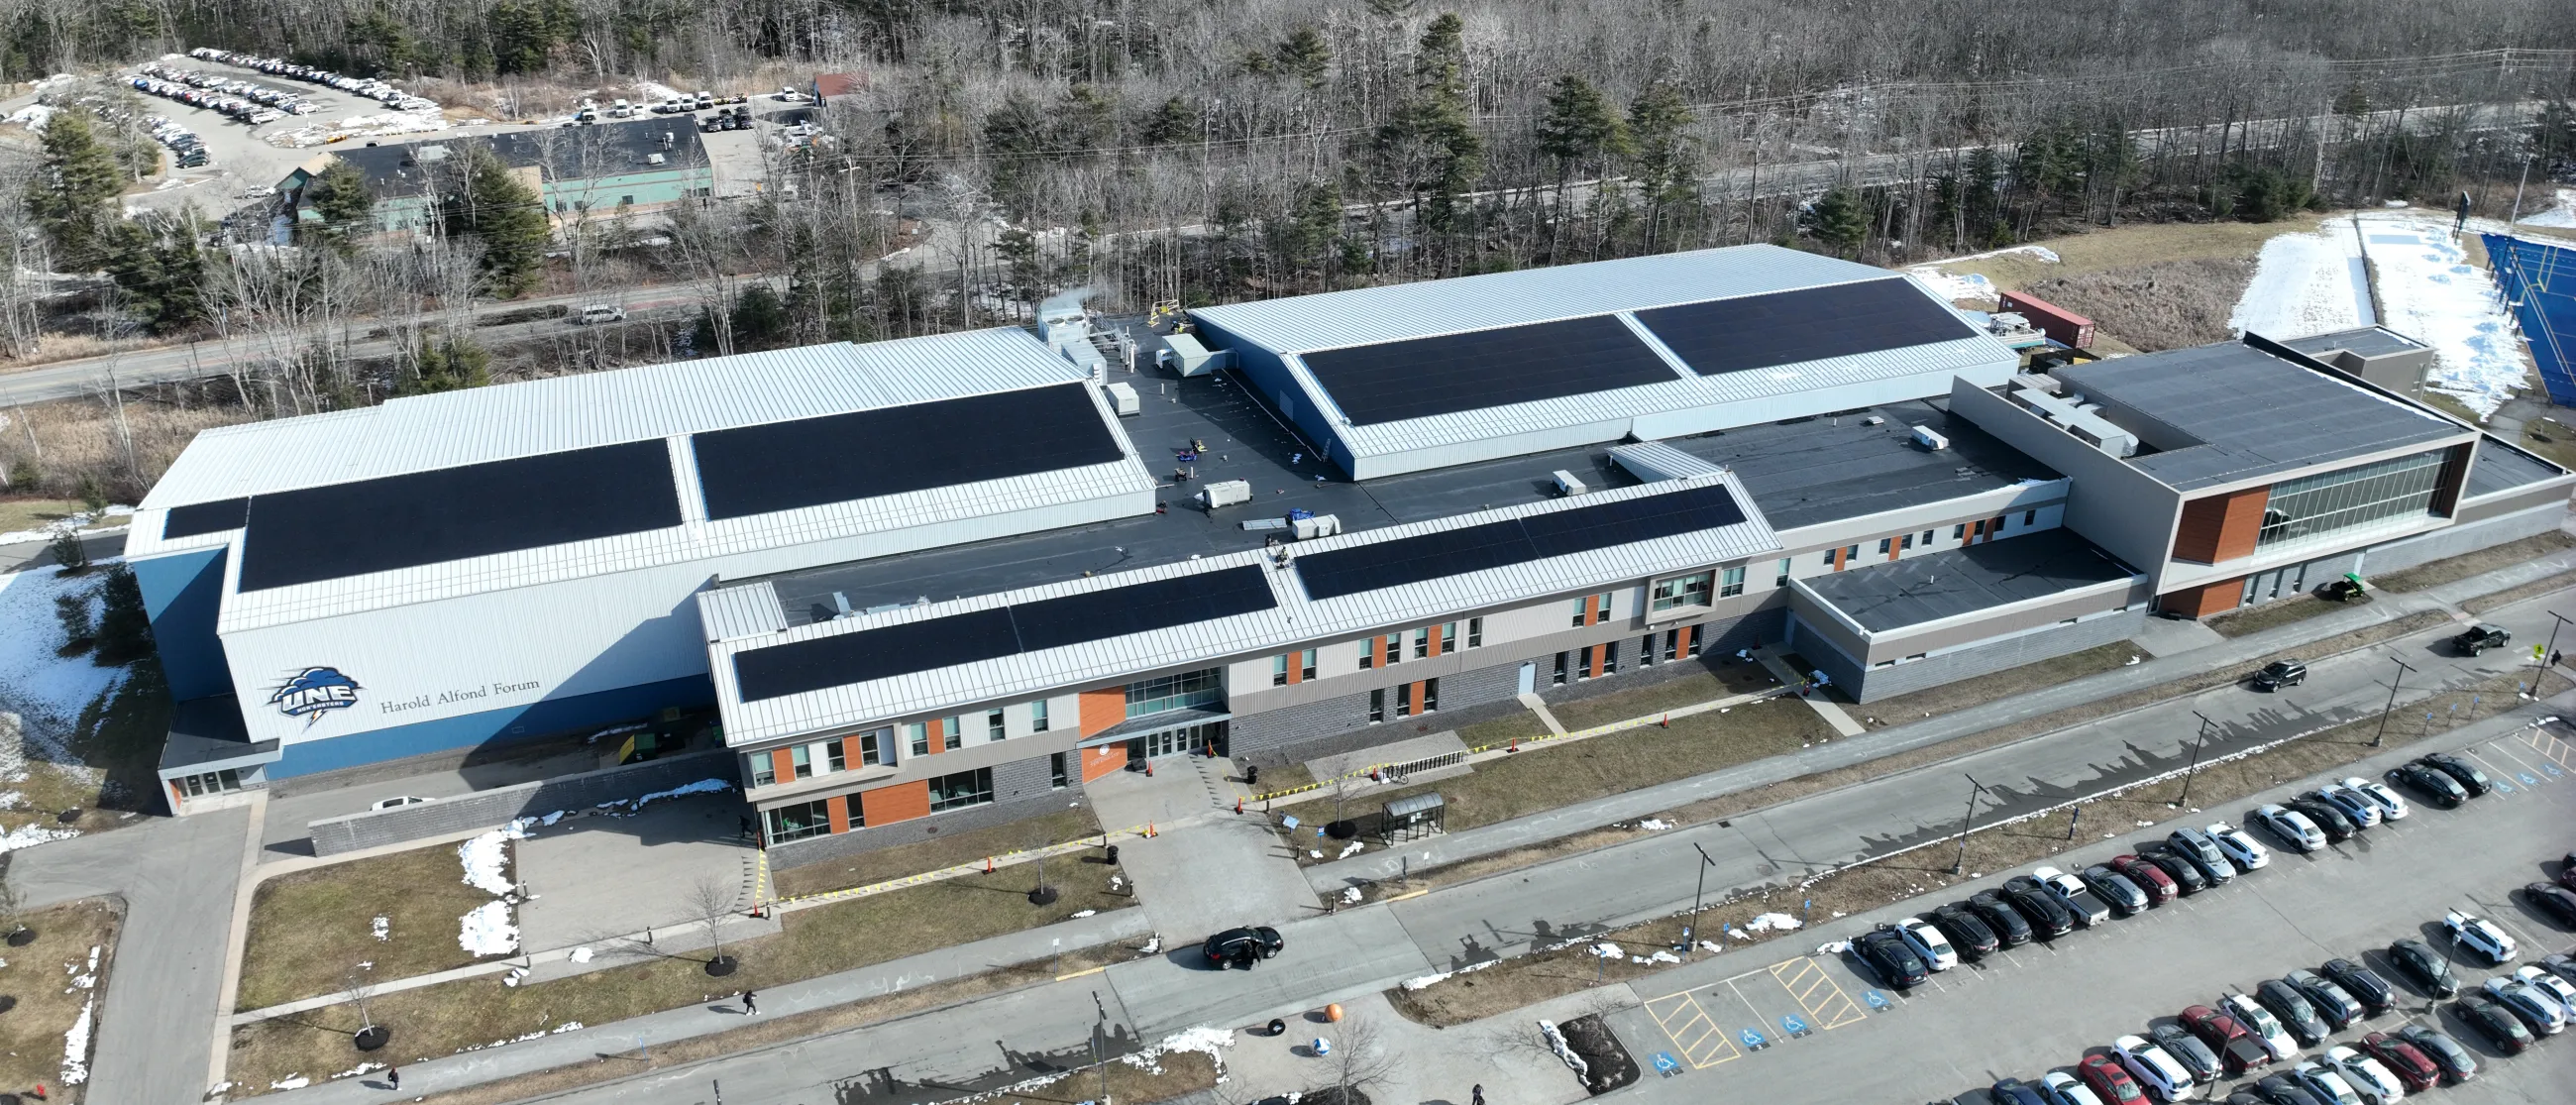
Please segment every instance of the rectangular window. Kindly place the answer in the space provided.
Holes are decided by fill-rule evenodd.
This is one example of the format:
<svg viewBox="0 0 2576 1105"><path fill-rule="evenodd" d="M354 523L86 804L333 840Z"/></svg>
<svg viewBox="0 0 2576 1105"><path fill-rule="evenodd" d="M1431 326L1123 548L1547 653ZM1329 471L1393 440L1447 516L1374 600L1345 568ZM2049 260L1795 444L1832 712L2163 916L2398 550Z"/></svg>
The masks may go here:
<svg viewBox="0 0 2576 1105"><path fill-rule="evenodd" d="M1412 656L1416 659L1428 658L1430 654L1432 629L1425 627L1414 630L1412 636Z"/></svg>
<svg viewBox="0 0 2576 1105"><path fill-rule="evenodd" d="M1978 520L1972 523L1970 531L1972 535L1980 537L1985 536L1987 529L1987 523L1983 520Z"/></svg>
<svg viewBox="0 0 2576 1105"><path fill-rule="evenodd" d="M962 719L953 716L942 719L942 750L955 750L962 747Z"/></svg>
<svg viewBox="0 0 2576 1105"><path fill-rule="evenodd" d="M1720 597L1738 596L1744 593L1746 569L1743 565L1724 569L1720 582Z"/></svg>
<svg viewBox="0 0 2576 1105"><path fill-rule="evenodd" d="M181 783L188 797L198 797L240 790L238 769L223 769L216 772L197 774L183 777Z"/></svg>
<svg viewBox="0 0 2576 1105"><path fill-rule="evenodd" d="M1224 696L1221 670L1210 668L1134 682L1125 688L1126 717L1131 718L1176 710L1213 707L1222 704Z"/></svg>
<svg viewBox="0 0 2576 1105"><path fill-rule="evenodd" d="M1658 613L1682 606L1704 606L1709 604L1712 582L1716 576L1712 571L1655 581L1650 591L1650 609ZM1740 581L1741 569L1730 569Z"/></svg>
<svg viewBox="0 0 2576 1105"><path fill-rule="evenodd" d="M1952 538L1954 540L1964 540L1967 534L1967 528L1966 524L1959 524L1954 527Z"/></svg>
<svg viewBox="0 0 2576 1105"><path fill-rule="evenodd" d="M1285 654L1273 656L1272 671L1272 686L1284 686L1289 684L1289 657Z"/></svg>
<svg viewBox="0 0 2576 1105"><path fill-rule="evenodd" d="M938 777L928 781L931 799L930 811L935 813L958 808L989 803L994 800L991 769L985 768Z"/></svg>
<svg viewBox="0 0 2576 1105"><path fill-rule="evenodd" d="M1650 633L1641 638L1640 662L1641 666L1651 666L1655 661L1657 653L1655 646L1656 635Z"/></svg>
<svg viewBox="0 0 2576 1105"><path fill-rule="evenodd" d="M1359 669L1367 670L1375 667L1376 639L1371 639L1360 643L1358 662Z"/></svg>
<svg viewBox="0 0 2576 1105"><path fill-rule="evenodd" d="M1892 538L1882 538L1879 543L1878 548L1878 553L1883 556L1887 555L1894 551Z"/></svg>
<svg viewBox="0 0 2576 1105"><path fill-rule="evenodd" d="M1665 632L1662 651L1663 658L1668 661L1676 659L1681 630L1677 629Z"/></svg>
<svg viewBox="0 0 2576 1105"><path fill-rule="evenodd" d="M833 740L825 743L828 771L837 773L848 770L846 744L841 740Z"/></svg>
<svg viewBox="0 0 2576 1105"><path fill-rule="evenodd" d="M1422 708L1425 713L1434 711L1438 708L1439 688L1439 681L1437 677L1424 681L1424 687Z"/></svg>
<svg viewBox="0 0 2576 1105"><path fill-rule="evenodd" d="M1909 550L1915 547L1916 541L1915 535L1908 533L1903 536L1900 550Z"/></svg>
<svg viewBox="0 0 2576 1105"><path fill-rule="evenodd" d="M2023 516L2021 524L2025 527L2030 527L2035 525L2036 521L2036 509L2032 510L2026 510Z"/></svg>
<svg viewBox="0 0 2576 1105"><path fill-rule="evenodd" d="M1567 682L1569 662L1568 654L1564 652L1555 653L1552 685L1562 685Z"/></svg>
<svg viewBox="0 0 2576 1105"><path fill-rule="evenodd" d="M1820 554L1820 564L1828 568L1832 567L1835 561L1838 550L1831 549L1827 549Z"/></svg>
<svg viewBox="0 0 2576 1105"><path fill-rule="evenodd" d="M1574 649L1577 657L1577 666L1576 675L1578 679L1589 679L1593 674L1593 664L1594 650L1590 648Z"/></svg>
<svg viewBox="0 0 2576 1105"><path fill-rule="evenodd" d="M1385 718L1385 693L1384 688L1370 690L1368 720L1372 724L1381 723Z"/></svg>
<svg viewBox="0 0 2576 1105"><path fill-rule="evenodd" d="M1788 558L1783 558L1778 561L1775 579L1775 588L1784 588L1789 584L1791 577L1792 561Z"/></svg>
<svg viewBox="0 0 2576 1105"><path fill-rule="evenodd" d="M1936 530L1925 530L1921 536L1921 544L1925 547L1929 547L1934 543Z"/></svg>
<svg viewBox="0 0 2576 1105"><path fill-rule="evenodd" d="M890 762L888 751L891 745L892 731L888 729L871 730L859 735L860 762L864 765L883 765Z"/></svg>
<svg viewBox="0 0 2576 1105"><path fill-rule="evenodd" d="M930 748L927 722L911 722L903 725L907 740L907 747L911 755L918 756L930 755Z"/></svg>
<svg viewBox="0 0 2576 1105"><path fill-rule="evenodd" d="M1007 735L1005 710L996 708L989 711L986 718L987 724L988 741L1003 741Z"/></svg>
<svg viewBox="0 0 2576 1105"><path fill-rule="evenodd" d="M1453 622L1442 624L1439 628L1440 651L1444 654L1458 651L1458 623Z"/></svg>
<svg viewBox="0 0 2576 1105"><path fill-rule="evenodd" d="M1615 642L1602 646L1602 655L1601 674L1606 675L1614 673L1618 670L1619 662L1619 645Z"/></svg>
<svg viewBox="0 0 2576 1105"><path fill-rule="evenodd" d="M1398 684L1396 688L1396 716L1400 718L1409 716L1413 713L1412 690L1412 683Z"/></svg>
<svg viewBox="0 0 2576 1105"><path fill-rule="evenodd" d="M1598 616L1597 621L1605 622L1611 620L1613 616L1615 593L1602 593L1598 598Z"/></svg>
<svg viewBox="0 0 2576 1105"><path fill-rule="evenodd" d="M1300 670L1299 678L1303 681L1313 681L1317 676L1317 650L1310 648L1298 653L1298 666Z"/></svg>
<svg viewBox="0 0 2576 1105"><path fill-rule="evenodd" d="M1049 731L1048 701L1042 699L1031 702L1029 706L1031 721L1030 729L1032 733L1041 733Z"/></svg>
<svg viewBox="0 0 2576 1105"><path fill-rule="evenodd" d="M1482 647L1482 617L1468 619L1468 634L1467 647L1472 649Z"/></svg>
<svg viewBox="0 0 2576 1105"><path fill-rule="evenodd" d="M1390 667L1400 662L1402 658L1403 634L1399 632L1386 635L1383 639L1383 662Z"/></svg>
<svg viewBox="0 0 2576 1105"><path fill-rule="evenodd" d="M829 799L791 804L765 811L769 842L776 843L826 834L830 832Z"/></svg>
<svg viewBox="0 0 2576 1105"><path fill-rule="evenodd" d="M1055 789L1065 789L1069 784L1067 753L1059 752L1050 755L1051 787Z"/></svg>
<svg viewBox="0 0 2576 1105"><path fill-rule="evenodd" d="M1573 600L1570 625L1580 627L1587 624L1588 604L1587 599L1580 598Z"/></svg>
<svg viewBox="0 0 2576 1105"><path fill-rule="evenodd" d="M2271 485L2257 541L2258 549L2268 550L2365 528L2402 526L2429 515L2447 453L2438 451L2397 458Z"/></svg>
<svg viewBox="0 0 2576 1105"><path fill-rule="evenodd" d="M774 758L770 752L764 751L751 754L751 785L755 787L773 785L776 781L774 766Z"/></svg>
<svg viewBox="0 0 2576 1105"><path fill-rule="evenodd" d="M794 779L803 779L813 777L813 765L811 761L811 747L806 745L798 745L789 750Z"/></svg>
<svg viewBox="0 0 2576 1105"><path fill-rule="evenodd" d="M1855 559L1859 556L1859 545L1855 544L1847 547L1843 550L1843 559L1846 564Z"/></svg>

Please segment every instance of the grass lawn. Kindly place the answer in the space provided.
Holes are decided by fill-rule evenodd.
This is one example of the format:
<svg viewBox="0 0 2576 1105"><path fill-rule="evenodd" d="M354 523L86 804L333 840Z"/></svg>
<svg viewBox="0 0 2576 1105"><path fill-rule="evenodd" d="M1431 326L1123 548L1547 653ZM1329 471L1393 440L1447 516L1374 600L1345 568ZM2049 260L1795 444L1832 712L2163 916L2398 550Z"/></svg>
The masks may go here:
<svg viewBox="0 0 2576 1105"><path fill-rule="evenodd" d="M1052 862L1046 867L1061 896L1045 907L1031 906L1025 895L1035 886L1036 864L1004 868L992 876L972 875L786 913L779 933L725 946L741 963L737 973L718 980L703 973L703 953L646 960L540 983L506 987L496 978L478 978L380 996L369 1004L377 1022L393 1027L394 1039L376 1061L417 1062L578 1022L596 1025L879 963L949 946L1060 922L1083 910L1108 911L1136 904L1132 897L1107 891L1105 868ZM234 1028L230 1066L235 1098L266 1092L275 1082L300 1074L318 1081L356 1066L361 1058L349 1041L361 1024L354 1006L345 1004Z"/></svg>
<svg viewBox="0 0 2576 1105"><path fill-rule="evenodd" d="M1730 657L1681 662L1698 670L1635 687L1549 704L1550 713L1570 732L1658 713L1680 707L1773 688L1777 683L1758 662L1738 663Z"/></svg>
<svg viewBox="0 0 2576 1105"><path fill-rule="evenodd" d="M53 1101L85 1101L85 1086L65 1086L61 1077L66 1034L93 998L104 993L121 921L119 909L107 899L85 899L25 913L20 920L38 934L30 945L4 948L7 966L0 968L0 992L16 1000L0 1021L0 1086L20 1088L42 1082L54 1091ZM92 949L98 949L97 970L88 969ZM73 981L86 975L92 984L84 988ZM95 1059L95 1034L90 1058Z"/></svg>
<svg viewBox="0 0 2576 1105"><path fill-rule="evenodd" d="M138 822L140 813L162 810L156 769L161 746L167 734L170 703L155 660L146 659L132 664L127 679L89 704L76 723L67 745L76 762L54 762L39 758L29 759L24 776L5 787L24 796L24 801L0 812L0 833L28 826L63 827L65 812L77 814L68 826L88 835Z"/></svg>
<svg viewBox="0 0 2576 1105"><path fill-rule="evenodd" d="M256 888L248 930L236 1008L246 1011L343 990L346 976L359 961L374 963L367 977L382 980L407 978L477 962L458 942L460 916L494 899L462 881L463 869L455 844L444 844L330 865L271 878ZM386 916L390 940L380 941L373 936L372 920Z"/></svg>
<svg viewBox="0 0 2576 1105"><path fill-rule="evenodd" d="M2261 224L2228 220L2205 223L2140 223L2029 243L2053 250L2061 260L2053 264L2024 253L2009 253L1989 258L1935 263L1948 272L1985 274L1999 289L2017 290L2039 280L2110 271L2159 262L2204 259L2245 259L2257 256L2263 243L2280 234L2312 231L2323 216L2302 212L2275 223Z"/></svg>
<svg viewBox="0 0 2576 1105"><path fill-rule="evenodd" d="M2458 556L2431 562L2385 576L2367 577L2377 589L2398 592L2417 591L2535 559L2576 545L2576 538L2557 529L2546 533Z"/></svg>
<svg viewBox="0 0 2576 1105"><path fill-rule="evenodd" d="M2527 421L2518 444L2525 449L2566 468L2576 471L2576 412L2571 412L2571 417L2565 421L2553 416L2545 416Z"/></svg>
<svg viewBox="0 0 2576 1105"><path fill-rule="evenodd" d="M781 899L859 886L979 861L1014 851L1098 836L1100 827L1088 804L1002 825L937 837L920 843L891 847L842 858L772 872L771 898Z"/></svg>
<svg viewBox="0 0 2576 1105"><path fill-rule="evenodd" d="M2334 612L2345 608L2342 603L2328 601L2309 594L2275 600L2253 607L2214 616L2204 620L2204 625L2228 638L2236 638Z"/></svg>
<svg viewBox="0 0 2576 1105"><path fill-rule="evenodd" d="M1470 749L1492 745L1507 746L1514 738L1526 740L1549 735L1549 730L1534 712L1522 711L1494 719L1465 726L1456 731L1462 742Z"/></svg>
<svg viewBox="0 0 2576 1105"><path fill-rule="evenodd" d="M2104 838L2087 830L2070 842L2071 811L1974 832L1969 838L1964 876L1949 873L1959 853L1954 844L1921 849L1825 877L1801 890L1790 884L1747 889L1702 912L1701 934L1735 932L1723 939L1734 950L1754 942L1743 926L1756 914L1775 911L1799 917L1811 899L1814 919L1864 912L1953 885L1963 898L1976 886L1998 883L2005 872L2046 859L2078 843L2095 843ZM2179 778L2083 804L2082 825L2122 827L2118 832L2142 839L2161 837L2167 820L2186 819L2195 825L2239 816L2222 807L2253 794L2331 770L2382 750L2369 746L2376 718L2349 724L2240 759L2205 766L2190 781L2191 802L2203 812L2187 814L2168 805L2183 796ZM1582 945L1516 958L1415 991L1387 991L1395 1007L1413 1020L1443 1028L1459 1025L1602 984L1644 979L1670 965L1598 960ZM2461 723L2516 707L2513 677L2502 677L2431 698L2420 708L2439 714L2457 704ZM1678 915L1600 935L1633 951L1678 945L1688 918ZM2421 734L2390 731L2386 743L2396 747L2420 738ZM2553 673L2544 687L2544 696L2567 689L2569 681ZM1792 946L1812 947L1792 932Z"/></svg>
<svg viewBox="0 0 2576 1105"><path fill-rule="evenodd" d="M1447 827L1454 831L1503 821L1593 798L1640 788L1798 749L1833 734L1809 706L1795 699L1774 699L1674 719L1669 727L1646 727L1551 747L1544 746L1476 765L1470 775L1405 787L1361 789L1350 798L1351 811L1373 810L1389 800L1435 790L1445 799Z"/></svg>
<svg viewBox="0 0 2576 1105"><path fill-rule="evenodd" d="M87 509L80 500L41 498L0 498L0 532L36 531ZM90 528L110 524L122 524L127 520L119 519L101 519Z"/></svg>
<svg viewBox="0 0 2576 1105"><path fill-rule="evenodd" d="M1920 720L2051 686L2126 665L2132 657L2147 657L2146 650L2130 642L2121 641L1867 704L1849 707L1867 725L1874 728Z"/></svg>

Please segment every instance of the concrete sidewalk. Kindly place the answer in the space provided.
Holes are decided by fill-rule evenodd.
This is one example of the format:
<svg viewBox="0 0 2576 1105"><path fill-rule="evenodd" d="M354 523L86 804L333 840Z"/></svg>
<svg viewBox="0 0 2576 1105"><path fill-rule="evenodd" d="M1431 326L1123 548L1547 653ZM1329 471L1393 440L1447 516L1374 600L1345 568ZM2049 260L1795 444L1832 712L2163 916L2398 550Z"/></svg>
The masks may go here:
<svg viewBox="0 0 2576 1105"><path fill-rule="evenodd" d="M1403 851L1415 868L1433 867L1533 845L1707 799L1895 755L2046 714L2213 671L2253 667L2306 644L2429 610L2460 617L2456 603L2576 569L2576 549L2418 592L2393 595L2167 658L2153 659L1932 718L1903 724L1698 776L1626 792L1409 844ZM1399 875L1397 853L1382 851L1304 869L1310 885L1323 893Z"/></svg>

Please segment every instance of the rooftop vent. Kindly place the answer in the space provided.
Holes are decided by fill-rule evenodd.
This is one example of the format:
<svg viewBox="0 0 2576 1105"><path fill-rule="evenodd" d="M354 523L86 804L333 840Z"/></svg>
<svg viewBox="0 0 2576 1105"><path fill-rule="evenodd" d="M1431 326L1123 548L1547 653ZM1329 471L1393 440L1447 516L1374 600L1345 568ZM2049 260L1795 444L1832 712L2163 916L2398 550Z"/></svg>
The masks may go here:
<svg viewBox="0 0 2576 1105"><path fill-rule="evenodd" d="M2125 458L2137 455L2137 436L2100 416L2098 405L2081 405L2080 396L2067 397L2046 393L2030 388L2015 388L2010 395L2016 404L2036 413L2078 439L2112 456Z"/></svg>
<svg viewBox="0 0 2576 1105"><path fill-rule="evenodd" d="M1916 425L1911 427L1912 440L1929 450L1936 451L1947 450L1950 446L1950 441L1946 436L1925 426Z"/></svg>

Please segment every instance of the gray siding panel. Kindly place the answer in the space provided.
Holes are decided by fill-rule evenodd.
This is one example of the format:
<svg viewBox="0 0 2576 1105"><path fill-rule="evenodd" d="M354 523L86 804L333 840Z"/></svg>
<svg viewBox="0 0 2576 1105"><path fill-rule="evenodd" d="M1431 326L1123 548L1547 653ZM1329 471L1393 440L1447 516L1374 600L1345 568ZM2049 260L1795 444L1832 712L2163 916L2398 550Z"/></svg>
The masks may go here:
<svg viewBox="0 0 2576 1105"><path fill-rule="evenodd" d="M1062 809L1083 797L1078 771L1069 771L1066 788L1054 789L1049 756L1040 756L993 765L995 800L988 804L933 814L884 826L857 828L846 833L822 835L772 845L768 850L772 869L782 869L842 858L888 847L923 842L943 833L951 834L985 828Z"/></svg>
<svg viewBox="0 0 2576 1105"><path fill-rule="evenodd" d="M2142 629L2146 613L2139 609L2002 639L1887 667L1873 668L1849 678L1834 669L1834 663L1849 669L1852 662L1836 653L1830 660L1813 652L1800 652L1849 689L1864 704L1919 690L2008 669L2127 639ZM1800 643L1812 638L1801 633Z"/></svg>
<svg viewBox="0 0 2576 1105"><path fill-rule="evenodd" d="M2386 574L2551 531L2563 525L2569 512L2566 501L2554 500L2538 508L2464 524L2426 534L2371 547L2364 558L2365 576Z"/></svg>

